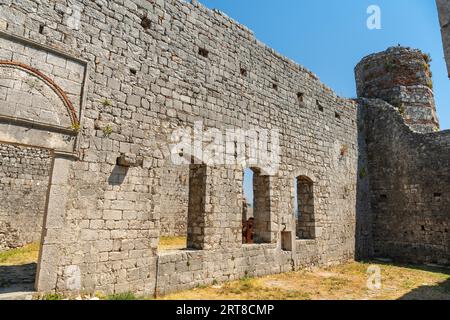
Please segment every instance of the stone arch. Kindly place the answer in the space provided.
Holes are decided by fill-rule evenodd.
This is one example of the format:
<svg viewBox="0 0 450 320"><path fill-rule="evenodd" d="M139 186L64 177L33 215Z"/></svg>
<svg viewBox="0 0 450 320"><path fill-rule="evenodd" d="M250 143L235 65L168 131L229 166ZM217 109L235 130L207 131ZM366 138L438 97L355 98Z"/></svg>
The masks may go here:
<svg viewBox="0 0 450 320"><path fill-rule="evenodd" d="M298 169L300 170L295 170L293 174L294 178L300 177L301 176L306 177L314 184L318 183L317 182L317 180L313 172L307 169Z"/></svg>
<svg viewBox="0 0 450 320"><path fill-rule="evenodd" d="M22 101L29 97L36 99L42 97L43 102L48 101L52 102L50 107L61 105L65 107L65 113L69 121L59 121L59 123L50 122L49 125L62 126L76 128L80 125L74 106L64 91L50 78L40 71L30 66L20 62L14 61L0 61L0 80L4 81L3 86L6 95L4 95L7 103L19 105L21 103L27 102L36 103L36 101ZM45 119L39 119L39 116L44 112L38 113L36 119L33 119L33 108L36 113L35 106L31 105L28 113L21 109L24 116L11 110L1 110L3 114L5 111L7 116L41 122L51 121L51 118ZM25 88L32 92L29 96L23 96ZM51 110L43 110L49 114ZM18 79L19 75L23 77ZM16 97L13 95L19 95ZM11 96L8 95L10 92Z"/></svg>

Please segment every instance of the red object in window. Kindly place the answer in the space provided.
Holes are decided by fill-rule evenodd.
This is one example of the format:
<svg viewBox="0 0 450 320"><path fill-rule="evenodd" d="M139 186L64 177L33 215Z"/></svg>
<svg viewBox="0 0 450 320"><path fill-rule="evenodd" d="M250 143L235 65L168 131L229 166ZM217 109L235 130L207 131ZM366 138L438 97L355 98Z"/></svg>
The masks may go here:
<svg viewBox="0 0 450 320"><path fill-rule="evenodd" d="M243 228L242 232L243 236L243 243L246 244L253 244L254 238L254 218L250 218L248 221L244 221L243 224Z"/></svg>

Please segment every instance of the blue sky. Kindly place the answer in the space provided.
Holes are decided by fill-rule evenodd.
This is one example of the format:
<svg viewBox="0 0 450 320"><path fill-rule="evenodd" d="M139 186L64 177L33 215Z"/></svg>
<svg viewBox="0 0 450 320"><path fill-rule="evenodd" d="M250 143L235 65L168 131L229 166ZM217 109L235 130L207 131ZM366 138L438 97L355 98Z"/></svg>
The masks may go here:
<svg viewBox="0 0 450 320"><path fill-rule="evenodd" d="M206 7L219 9L232 18L253 30L257 38L284 55L306 67L319 76L322 81L343 97L356 97L356 90L353 70L356 64L365 56L399 44L420 49L433 57L432 68L437 110L442 129L450 129L450 81L447 75L436 6L434 0L315 0L200 0ZM373 4L378 5L381 9L382 30L370 30L365 26L368 17L367 8ZM253 198L252 189L252 173L247 169L244 181L244 191L249 202Z"/></svg>
<svg viewBox="0 0 450 320"><path fill-rule="evenodd" d="M279 52L311 70L327 85L343 97L356 97L356 90L353 70L356 64L365 56L399 44L420 49L426 53L431 54L433 61L431 65L438 113L442 129L450 129L450 81L447 75L435 0L276 0L200 0L206 7L219 9L232 18L253 30L257 38ZM366 26L368 15L365 10L373 3L381 8L382 30L369 30Z"/></svg>

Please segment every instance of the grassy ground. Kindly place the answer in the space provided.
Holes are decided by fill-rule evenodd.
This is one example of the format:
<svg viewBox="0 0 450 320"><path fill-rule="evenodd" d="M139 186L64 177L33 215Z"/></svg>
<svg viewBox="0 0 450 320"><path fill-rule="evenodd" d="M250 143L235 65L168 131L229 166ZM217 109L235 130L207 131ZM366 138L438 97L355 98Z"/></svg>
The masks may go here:
<svg viewBox="0 0 450 320"><path fill-rule="evenodd" d="M384 264L377 264L381 269L381 290L368 290L367 285L367 270L370 264L356 262L335 267L317 270L313 272L302 271L264 277L256 279L249 278L224 284L190 290L166 296L161 299L170 300L199 300L208 299L269 300L273 299L278 300L369 300L418 299L437 299L450 300L450 270L445 268L407 266Z"/></svg>
<svg viewBox="0 0 450 320"><path fill-rule="evenodd" d="M39 243L33 243L20 248L0 252L0 265L4 266L23 265L23 264L36 263L38 259L39 249Z"/></svg>
<svg viewBox="0 0 450 320"><path fill-rule="evenodd" d="M166 251L181 250L186 248L187 244L187 238L185 237L160 237L160 242L158 246L158 251L161 252Z"/></svg>

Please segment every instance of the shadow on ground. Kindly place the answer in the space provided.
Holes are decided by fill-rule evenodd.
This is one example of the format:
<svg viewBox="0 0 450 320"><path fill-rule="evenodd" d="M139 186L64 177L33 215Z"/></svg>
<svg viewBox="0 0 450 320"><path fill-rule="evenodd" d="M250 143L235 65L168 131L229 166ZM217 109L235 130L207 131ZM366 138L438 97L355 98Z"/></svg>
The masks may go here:
<svg viewBox="0 0 450 320"><path fill-rule="evenodd" d="M413 290L402 297L398 300L450 300L450 279L447 280L437 285L425 285Z"/></svg>
<svg viewBox="0 0 450 320"><path fill-rule="evenodd" d="M31 263L29 264L9 266L0 266L0 293L5 293L21 291L31 291L34 289L34 285L36 273L37 263Z"/></svg>
<svg viewBox="0 0 450 320"><path fill-rule="evenodd" d="M401 300L450 300L450 278L440 283L432 285L423 285L417 288L412 290L408 293L398 299ZM450 267L437 266L423 265L415 265L392 262L385 262L376 261L375 263L383 265L390 265L423 271L437 273L445 274L450 276Z"/></svg>

